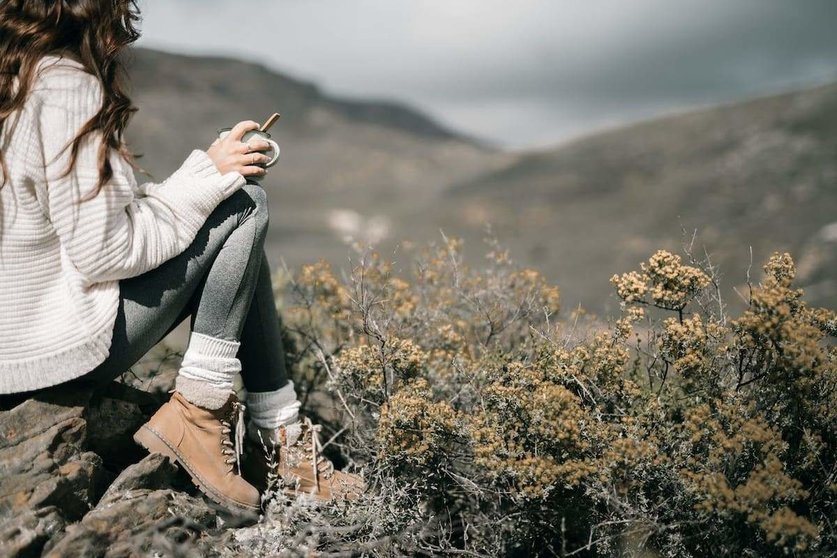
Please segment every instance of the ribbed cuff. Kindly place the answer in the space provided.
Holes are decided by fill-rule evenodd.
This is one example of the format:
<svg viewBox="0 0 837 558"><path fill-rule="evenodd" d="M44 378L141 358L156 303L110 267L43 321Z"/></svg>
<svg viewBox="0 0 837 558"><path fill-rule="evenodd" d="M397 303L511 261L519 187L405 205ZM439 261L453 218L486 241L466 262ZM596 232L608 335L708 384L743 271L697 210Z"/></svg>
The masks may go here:
<svg viewBox="0 0 837 558"><path fill-rule="evenodd" d="M235 358L241 342L222 339L193 331L190 335L187 352L194 352L202 356L213 358Z"/></svg>
<svg viewBox="0 0 837 558"><path fill-rule="evenodd" d="M241 342L222 339L192 331L190 335L189 343L176 378L175 387L192 403L205 408L216 409L223 405L233 391L235 376L241 371L241 362L235 357Z"/></svg>
<svg viewBox="0 0 837 558"><path fill-rule="evenodd" d="M213 161L204 150L194 149L184 163L184 165L194 177L200 181L209 181L223 193L224 198L226 198L246 183L246 178L237 171L232 171L222 174L220 172Z"/></svg>

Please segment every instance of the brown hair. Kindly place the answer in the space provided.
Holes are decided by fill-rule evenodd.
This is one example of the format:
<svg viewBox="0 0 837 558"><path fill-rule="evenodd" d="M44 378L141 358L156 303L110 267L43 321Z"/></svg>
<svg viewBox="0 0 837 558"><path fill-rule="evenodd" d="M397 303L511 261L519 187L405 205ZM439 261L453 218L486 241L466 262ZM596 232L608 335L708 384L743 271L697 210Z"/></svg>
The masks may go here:
<svg viewBox="0 0 837 558"><path fill-rule="evenodd" d="M0 133L8 117L23 105L31 88L36 65L43 55L60 51L70 51L79 59L87 71L97 77L102 86L104 99L100 110L81 129L72 141L71 158L65 176L74 168L81 141L87 134L100 131L103 139L98 154L99 181L93 196L114 174L108 157L110 149L115 149L135 168L134 156L123 142L123 133L130 117L137 110L123 89L124 67L120 55L124 48L139 39L139 33L133 24L141 18L135 0L0 0ZM0 187L5 184L8 171L3 155L0 149L0 169L3 175ZM15 75L19 81L17 92L13 90Z"/></svg>

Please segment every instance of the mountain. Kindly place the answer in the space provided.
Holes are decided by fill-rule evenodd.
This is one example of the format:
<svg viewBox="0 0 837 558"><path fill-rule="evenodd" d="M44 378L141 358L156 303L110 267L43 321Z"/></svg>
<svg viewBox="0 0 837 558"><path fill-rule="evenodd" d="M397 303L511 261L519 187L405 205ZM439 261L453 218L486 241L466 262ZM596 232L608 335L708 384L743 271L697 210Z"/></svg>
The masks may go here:
<svg viewBox="0 0 837 558"><path fill-rule="evenodd" d="M695 235L694 252L702 258L705 250L719 266L725 287L745 287L752 246L753 280L759 279L761 265L773 250L789 250L799 265L799 277L812 302L834 308L837 302L837 84L830 85L672 116L586 137L554 149L528 153L508 167L456 184L443 193L445 215L438 216L443 224L461 223L474 236L484 220L492 221L498 234L524 262L542 268L564 289L565 299L597 311L617 307L607 280L612 274L635 268L657 248L679 249ZM737 296L730 289L725 293L729 303L741 306Z"/></svg>
<svg viewBox="0 0 837 558"><path fill-rule="evenodd" d="M255 64L229 58L188 56L135 48L128 59L132 101L141 110L133 116L126 135L130 148L144 156L137 161L159 182L176 169L193 148L206 148L215 139L217 129L248 119L262 121L274 111L283 115L270 131L282 148L280 161L262 182L272 201L268 256L276 266L280 257L294 266L323 257L342 264L349 253L339 231L350 232L360 218L377 215L377 229L386 235L394 209L432 198L452 184L507 165L515 157L443 126L418 111L393 101L357 101L330 97L321 92L316 85L290 77ZM137 175L139 182L150 180L147 176Z"/></svg>
<svg viewBox="0 0 837 558"><path fill-rule="evenodd" d="M439 231L466 239L466 258L476 266L486 247L480 242L487 222L520 263L538 268L561 287L566 308L580 303L594 312L611 312L617 306L607 279L614 273L634 269L657 248L680 250L684 229L689 240L696 229L695 252L702 254L705 247L721 270L728 302L740 305L731 287L744 285L752 247L755 280L759 264L774 250L790 250L800 265L800 279L814 302L835 308L837 289L837 84L667 117L590 136L550 149L511 154L442 126L415 109L390 101L343 100L326 95L314 85L260 66L228 58L184 56L136 48L130 68L133 101L140 109L127 130L130 146L146 156L139 161L160 181L178 166L192 148L209 146L217 129L247 118L260 121L275 110L283 115L271 132L282 148L282 159L263 181L271 200L271 227L266 250L274 268L283 260L294 267L323 257L342 267L351 253L344 240L357 236L377 241L382 250L391 254L402 240L440 239Z"/></svg>

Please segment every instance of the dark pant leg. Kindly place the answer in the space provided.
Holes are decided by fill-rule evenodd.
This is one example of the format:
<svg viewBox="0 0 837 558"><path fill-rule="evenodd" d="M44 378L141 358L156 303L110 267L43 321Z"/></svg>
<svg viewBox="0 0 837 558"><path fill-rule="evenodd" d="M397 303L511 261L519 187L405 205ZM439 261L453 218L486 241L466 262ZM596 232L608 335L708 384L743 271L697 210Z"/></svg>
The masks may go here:
<svg viewBox="0 0 837 558"><path fill-rule="evenodd" d="M266 256L262 250L261 262L249 312L245 320L238 353L238 357L242 365L242 381L248 392L259 392L274 391L288 384L284 348L281 338L280 319L275 305L269 265Z"/></svg>

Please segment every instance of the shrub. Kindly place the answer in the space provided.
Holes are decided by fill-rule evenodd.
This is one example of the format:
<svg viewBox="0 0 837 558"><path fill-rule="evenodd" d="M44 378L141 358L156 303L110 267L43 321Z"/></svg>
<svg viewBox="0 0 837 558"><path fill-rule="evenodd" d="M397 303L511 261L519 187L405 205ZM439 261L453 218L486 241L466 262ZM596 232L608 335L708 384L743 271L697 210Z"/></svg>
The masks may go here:
<svg viewBox="0 0 837 558"><path fill-rule="evenodd" d="M535 270L518 268L505 251L492 241L485 268L477 272L462 263L460 240L446 239L410 251L409 268L395 272L393 263L368 250L342 281L322 262L305 267L288 282L285 315L294 379L305 395L307 411L318 414L332 440L327 449L338 462L363 470L371 488L358 503L333 505L316 511L286 505L273 507L277 530L304 529L295 551L419 554L615 556L652 551L663 556L779 556L834 551L837 490L837 351L833 342L837 321L833 311L808 307L793 284L794 266L789 254L774 254L764 267L764 280L750 287L748 307L737 319L728 318L713 267L660 250L635 270L611 278L623 312L613 323L600 324L588 315L558 321L560 293Z"/></svg>

